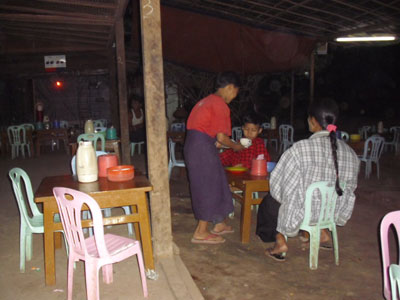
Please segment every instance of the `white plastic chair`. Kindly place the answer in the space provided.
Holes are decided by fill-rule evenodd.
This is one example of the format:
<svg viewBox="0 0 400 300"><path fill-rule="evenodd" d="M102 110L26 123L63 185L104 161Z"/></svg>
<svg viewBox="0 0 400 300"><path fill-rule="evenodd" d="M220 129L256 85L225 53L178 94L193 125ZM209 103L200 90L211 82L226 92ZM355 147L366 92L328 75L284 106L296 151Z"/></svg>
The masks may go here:
<svg viewBox="0 0 400 300"><path fill-rule="evenodd" d="M270 123L266 122L264 123L262 123L261 126L262 129L270 129L271 127ZM268 140L269 139L264 138L264 143L266 148L267 148Z"/></svg>
<svg viewBox="0 0 400 300"><path fill-rule="evenodd" d="M139 142L131 142L130 145L130 155L133 156L135 152L136 144L138 147L138 154L141 154L141 147L144 146L145 142L143 141Z"/></svg>
<svg viewBox="0 0 400 300"><path fill-rule="evenodd" d="M20 272L25 272L25 260L30 261L32 257L32 234L37 233L41 234L44 233L43 215L39 210L35 202L30 178L24 170L19 168L14 168L9 171L9 176L11 180L14 193L18 206L20 214ZM60 221L58 213L54 216L56 223ZM29 209L31 213L28 213L28 207Z"/></svg>
<svg viewBox="0 0 400 300"><path fill-rule="evenodd" d="M383 150L384 138L377 135L374 135L367 139L364 145L364 151L362 156L359 156L360 161L366 163L365 170L365 178L369 178L370 175L372 170L372 165L373 161L376 165L377 171L377 177L379 180L379 160Z"/></svg>
<svg viewBox="0 0 400 300"><path fill-rule="evenodd" d="M185 123L172 123L171 126L171 131L178 131L182 132L186 130Z"/></svg>
<svg viewBox="0 0 400 300"><path fill-rule="evenodd" d="M68 280L67 299L72 300L74 263L80 260L85 261L85 272L87 299L99 299L99 289L98 274L101 267L103 274L103 281L108 284L113 282L113 264L126 259L132 256L137 255L138 264L144 297L148 298L148 293L143 258L139 241L112 234L104 234L103 221L101 211L97 202L90 196L82 192L67 188L55 187L53 191L59 209L64 230L69 246L68 271ZM93 217L93 222L94 236L85 238L83 233L81 219L81 210L84 204L88 207Z"/></svg>
<svg viewBox="0 0 400 300"><path fill-rule="evenodd" d="M395 285L389 275L389 267L391 264L390 258L389 243L389 228L393 225L394 230L397 235L397 243L398 241L397 249L400 249L400 214L400 210L390 212L384 216L381 222L380 227L380 243L382 262L383 284L383 292L385 299L397 299L396 294L391 292L390 285ZM389 282L389 278L391 279Z"/></svg>
<svg viewBox="0 0 400 300"><path fill-rule="evenodd" d="M294 142L293 139L294 129L291 125L285 124L283 124L279 126L280 147L280 153L282 153L287 150L290 146L292 146Z"/></svg>
<svg viewBox="0 0 400 300"><path fill-rule="evenodd" d="M400 141L400 126L395 126L390 128L390 132L393 132L393 140L389 142L385 142L384 145L385 149L389 147L393 147L396 153L397 153Z"/></svg>
<svg viewBox="0 0 400 300"><path fill-rule="evenodd" d="M362 139L365 140L368 138L368 133L370 132L371 128L371 126L362 126L359 130L359 134L360 134Z"/></svg>
<svg viewBox="0 0 400 300"><path fill-rule="evenodd" d="M181 167L186 168L184 160L177 160L175 156L175 147L176 143L171 140L173 139L169 138L168 147L169 145L169 157L168 172L169 178L171 177L171 173L173 168L176 167Z"/></svg>
<svg viewBox="0 0 400 300"><path fill-rule="evenodd" d="M242 128L238 126L232 128L232 136L231 136L234 141L238 142L242 137Z"/></svg>
<svg viewBox="0 0 400 300"><path fill-rule="evenodd" d="M71 164L72 174L76 176L76 155L74 155L71 160ZM103 209L105 218L106 217L110 217L112 213L110 208L107 208ZM133 234L133 228L132 223L127 223L129 236L130 235L131 237ZM129 206L123 206L122 208L124 211L126 215L131 214L131 210ZM84 211L83 214L83 219L89 219L91 218L90 213L89 211ZM96 151L96 157L107 154L107 152L101 151ZM93 229L89 227L89 234L93 236ZM86 229L84 229L85 234L86 233Z"/></svg>
<svg viewBox="0 0 400 300"><path fill-rule="evenodd" d="M310 233L310 241L309 264L310 269L314 270L318 268L318 260L320 244L320 233L322 229L328 229L332 234L333 246L334 250L335 264L339 266L339 253L337 233L334 217L336 202L338 196L336 192L334 183L330 186L328 181L321 181L310 184L306 191L304 206L305 208L305 213L303 221L299 228ZM313 195L315 190L319 190L320 197L321 201L319 203L320 211L318 221L316 224L312 224L312 208L315 203L313 205ZM344 188L343 184L340 185Z"/></svg>
<svg viewBox="0 0 400 300"><path fill-rule="evenodd" d="M31 156L30 149L30 147L26 140L26 130L24 126L20 125L18 126L9 126L7 129L8 136L10 145L11 145L11 151L12 159L19 156L19 150L21 150L22 157L25 158L25 146L27 149L29 157Z"/></svg>

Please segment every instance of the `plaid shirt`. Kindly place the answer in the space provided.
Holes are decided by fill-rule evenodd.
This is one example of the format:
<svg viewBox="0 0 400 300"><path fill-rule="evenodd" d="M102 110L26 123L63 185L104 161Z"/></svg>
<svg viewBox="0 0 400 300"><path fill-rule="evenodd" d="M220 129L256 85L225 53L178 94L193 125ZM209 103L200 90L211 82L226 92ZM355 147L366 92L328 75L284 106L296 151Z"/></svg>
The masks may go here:
<svg viewBox="0 0 400 300"><path fill-rule="evenodd" d="M256 158L260 154L264 154L265 161L270 161L270 157L268 152L264 145L264 141L260 138L256 138L252 140L252 144L250 147L238 152L234 152L232 149L228 149L223 152L219 154L223 166L234 166L238 164L242 164L245 167L249 169L251 168L252 160Z"/></svg>
<svg viewBox="0 0 400 300"><path fill-rule="evenodd" d="M277 165L270 175L270 194L281 204L278 217L277 231L291 237L297 235L300 226L304 217L304 202L306 189L312 183L319 181L330 181L335 184L336 176L330 142L327 131L321 131L314 134L308 139L297 142L293 146L283 153ZM337 140L338 150L337 150L339 173L339 180L346 183L343 195L337 199L335 214L336 225L344 226L351 216L354 206L355 198L354 191L357 186L357 180L359 168L359 160L354 152L346 143L341 140ZM318 201L317 204L312 206L312 222L316 222L318 218L319 206Z"/></svg>

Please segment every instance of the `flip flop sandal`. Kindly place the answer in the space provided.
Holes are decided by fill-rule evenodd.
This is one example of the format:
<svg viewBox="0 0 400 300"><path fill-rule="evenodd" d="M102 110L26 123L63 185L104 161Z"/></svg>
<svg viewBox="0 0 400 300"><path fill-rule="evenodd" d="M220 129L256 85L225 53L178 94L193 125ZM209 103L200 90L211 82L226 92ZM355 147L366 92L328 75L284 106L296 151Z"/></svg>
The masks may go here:
<svg viewBox="0 0 400 300"><path fill-rule="evenodd" d="M286 260L282 253L279 253L275 254L271 253L272 249L273 248L268 248L265 252L264 251L265 255L275 260L276 261L280 262L284 262Z"/></svg>
<svg viewBox="0 0 400 300"><path fill-rule="evenodd" d="M191 240L192 243L197 244L220 244L225 242L226 240L222 238L223 239L213 240L213 238L221 237L219 235L211 234L209 234L206 238L202 239L197 239L193 237Z"/></svg>
<svg viewBox="0 0 400 300"><path fill-rule="evenodd" d="M330 251L333 250L333 246L329 244L320 244L320 250Z"/></svg>

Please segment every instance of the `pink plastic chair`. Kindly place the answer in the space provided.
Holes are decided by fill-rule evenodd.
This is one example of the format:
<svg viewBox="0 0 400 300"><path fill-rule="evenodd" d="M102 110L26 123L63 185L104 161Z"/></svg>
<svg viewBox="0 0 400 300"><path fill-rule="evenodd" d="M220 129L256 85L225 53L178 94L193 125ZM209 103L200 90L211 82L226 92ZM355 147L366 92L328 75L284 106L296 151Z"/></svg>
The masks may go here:
<svg viewBox="0 0 400 300"><path fill-rule="evenodd" d="M87 300L99 299L99 293L98 272L101 267L103 270L103 281L108 284L113 281L113 271L112 264L123 260L133 255L137 255L138 262L141 278L144 297L148 298L148 293L140 242L135 240L111 234L104 234L103 223L100 207L94 199L85 193L67 188L57 187L52 190L56 199L65 233L69 246L68 273L68 300L72 300L74 262L81 260L85 261L85 271L87 295ZM81 211L83 204L87 205L91 212L93 219L94 236L91 236L85 239L82 228L81 219Z"/></svg>
<svg viewBox="0 0 400 300"><path fill-rule="evenodd" d="M388 239L389 229L392 224L396 230L397 234L399 238L400 228L400 211L394 211L385 215L381 223L380 228L380 232L381 248L382 256L383 278L383 290L384 296L387 300L391 299L391 290L389 276L390 257L389 250L389 243ZM400 239L399 240L399 248L400 246Z"/></svg>

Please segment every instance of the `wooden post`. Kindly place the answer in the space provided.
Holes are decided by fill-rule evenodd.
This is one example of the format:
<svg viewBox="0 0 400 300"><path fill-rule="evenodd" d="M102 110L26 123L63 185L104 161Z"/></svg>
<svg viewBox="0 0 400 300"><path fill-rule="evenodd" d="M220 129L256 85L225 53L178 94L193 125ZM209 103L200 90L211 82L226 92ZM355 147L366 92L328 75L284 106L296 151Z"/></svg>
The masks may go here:
<svg viewBox="0 0 400 300"><path fill-rule="evenodd" d="M160 0L140 0L140 7L142 49L145 105L146 129L147 139L146 143L147 147L148 167L149 178L153 188L151 195L151 208L152 230L154 246L154 253L156 257L173 255L170 203L169 181L168 174L168 158L166 132L167 132L166 123L165 101L163 73L162 41L161 36Z"/></svg>
<svg viewBox="0 0 400 300"><path fill-rule="evenodd" d="M110 96L110 105L111 111L112 125L119 131L120 128L118 110L118 96L117 98L118 93L117 89L116 72L116 61L115 50L113 47L109 52L109 59L108 63L109 73L109 84L110 88L109 92Z"/></svg>
<svg viewBox="0 0 400 300"><path fill-rule="evenodd" d="M314 99L314 91L315 73L315 56L314 51L312 51L310 59L310 103L312 103Z"/></svg>
<svg viewBox="0 0 400 300"><path fill-rule="evenodd" d="M123 19L121 16L116 22L115 26L116 48L117 63L118 83L119 106L120 122L120 132L122 156L122 164L131 164L129 135L128 116L127 91L126 78L126 64L125 51L124 34Z"/></svg>
<svg viewBox="0 0 400 300"><path fill-rule="evenodd" d="M291 76L291 89L290 112L290 122L293 127L294 121L294 94L295 86L294 88L295 80L295 75L293 70L292 69Z"/></svg>

